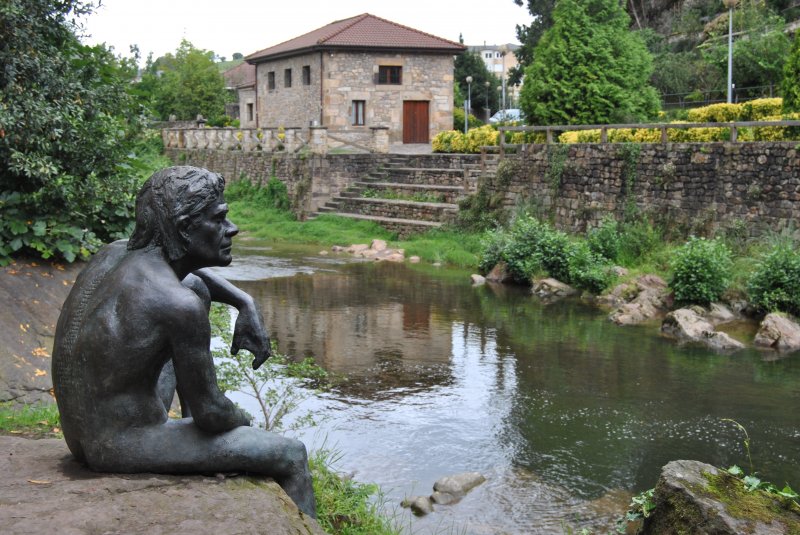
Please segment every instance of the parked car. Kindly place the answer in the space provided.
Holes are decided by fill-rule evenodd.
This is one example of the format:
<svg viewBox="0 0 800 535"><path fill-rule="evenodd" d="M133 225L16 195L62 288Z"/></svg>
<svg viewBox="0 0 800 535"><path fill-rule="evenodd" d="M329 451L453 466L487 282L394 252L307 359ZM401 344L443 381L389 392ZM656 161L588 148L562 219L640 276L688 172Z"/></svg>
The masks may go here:
<svg viewBox="0 0 800 535"><path fill-rule="evenodd" d="M524 120L524 115L520 109L512 108L510 109L500 110L493 115L489 120L490 123L507 122L516 122Z"/></svg>

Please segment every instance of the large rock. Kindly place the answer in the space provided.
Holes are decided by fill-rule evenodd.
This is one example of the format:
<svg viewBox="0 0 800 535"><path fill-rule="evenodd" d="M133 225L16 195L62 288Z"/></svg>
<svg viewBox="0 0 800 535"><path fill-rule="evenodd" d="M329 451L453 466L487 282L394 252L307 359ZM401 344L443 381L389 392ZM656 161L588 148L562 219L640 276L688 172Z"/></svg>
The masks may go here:
<svg viewBox="0 0 800 535"><path fill-rule="evenodd" d="M5 534L47 534L126 533L213 535L224 533L268 533L272 535L325 534L317 522L301 513L278 485L270 479L249 477L229 477L177 476L146 474L117 475L93 473L73 460L63 439L30 440L16 437L0 437L0 474L0 531Z"/></svg>
<svg viewBox="0 0 800 535"><path fill-rule="evenodd" d="M634 282L621 284L614 288L611 293L600 297L599 301L607 304L616 307L609 315L610 320L619 325L633 325L656 319L662 315L667 310L671 303L671 299L666 282L658 276L648 274L638 277Z"/></svg>
<svg viewBox="0 0 800 535"><path fill-rule="evenodd" d="M783 315L775 313L771 313L764 318L755 337L754 343L756 346L772 348L781 351L793 351L800 350L800 325Z"/></svg>
<svg viewBox="0 0 800 535"><path fill-rule="evenodd" d="M462 496L474 488L486 481L484 476L477 472L466 472L464 473L443 477L436 481L433 487L435 492L446 493L457 497Z"/></svg>
<svg viewBox="0 0 800 535"><path fill-rule="evenodd" d="M499 262L486 276L486 281L492 282L503 283L512 282L512 277L508 270L507 264L504 262Z"/></svg>
<svg viewBox="0 0 800 535"><path fill-rule="evenodd" d="M764 535L780 535L800 532L800 514L782 507L777 501L761 491L747 493L742 482L734 477L707 464L694 461L679 460L668 463L663 469L654 494L655 509L645 521L639 535L695 534L734 535L749 533Z"/></svg>
<svg viewBox="0 0 800 535"><path fill-rule="evenodd" d="M703 344L715 350L724 351L729 351L744 348L744 344L732 338L724 332L717 332L712 324L692 308L683 308L668 313L663 321L661 329L664 333L683 341Z"/></svg>
<svg viewBox="0 0 800 535"><path fill-rule="evenodd" d="M0 301L3 305L0 309L0 402L12 400L21 403L54 402L51 395L52 381L50 375L52 347L56 324L64 301L84 264L80 262L66 265L20 259L0 269Z"/></svg>
<svg viewBox="0 0 800 535"><path fill-rule="evenodd" d="M553 278L545 278L540 280L535 281L532 288L532 293L544 299L556 299L574 295L575 295L579 292L575 288Z"/></svg>

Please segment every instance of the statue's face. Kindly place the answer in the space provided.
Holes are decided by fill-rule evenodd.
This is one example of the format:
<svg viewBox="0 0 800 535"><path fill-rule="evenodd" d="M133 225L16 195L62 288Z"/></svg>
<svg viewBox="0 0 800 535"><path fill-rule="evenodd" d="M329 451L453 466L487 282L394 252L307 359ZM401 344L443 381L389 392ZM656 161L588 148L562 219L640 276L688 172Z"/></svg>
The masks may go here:
<svg viewBox="0 0 800 535"><path fill-rule="evenodd" d="M238 227L227 219L228 207L224 200L222 193L217 199L208 206L195 218L194 222L185 232L188 238L187 250L186 255L192 259L193 263L201 267L220 266L228 266L232 260L231 252L232 244L232 237L238 233Z"/></svg>

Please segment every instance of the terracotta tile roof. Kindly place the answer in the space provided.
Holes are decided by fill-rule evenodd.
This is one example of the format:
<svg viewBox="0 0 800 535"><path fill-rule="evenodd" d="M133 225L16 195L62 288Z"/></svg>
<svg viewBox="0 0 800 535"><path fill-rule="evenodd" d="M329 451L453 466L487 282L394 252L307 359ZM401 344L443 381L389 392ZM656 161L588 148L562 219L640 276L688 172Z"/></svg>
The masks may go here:
<svg viewBox="0 0 800 535"><path fill-rule="evenodd" d="M239 88L253 86L255 85L256 75L255 66L245 62L229 69L223 73L223 76L227 87Z"/></svg>
<svg viewBox="0 0 800 535"><path fill-rule="evenodd" d="M355 48L392 49L437 51L459 53L467 48L463 45L366 13L364 14L335 22L279 44L248 55L245 59L249 62L256 62L277 57L304 53L310 50L341 48Z"/></svg>

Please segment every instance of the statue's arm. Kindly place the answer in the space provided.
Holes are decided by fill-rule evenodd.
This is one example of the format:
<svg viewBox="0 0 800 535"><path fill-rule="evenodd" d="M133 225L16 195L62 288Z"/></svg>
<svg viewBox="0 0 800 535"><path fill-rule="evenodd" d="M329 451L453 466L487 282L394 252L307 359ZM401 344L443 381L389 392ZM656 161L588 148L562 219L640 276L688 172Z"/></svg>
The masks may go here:
<svg viewBox="0 0 800 535"><path fill-rule="evenodd" d="M262 317L255 302L251 296L234 285L224 278L207 269L199 269L192 274L201 280L208 290L212 301L228 304L238 309L238 315L235 325L231 351L234 355L241 349L246 349L255 355L252 365L255 370L271 356L270 338L264 326Z"/></svg>
<svg viewBox="0 0 800 535"><path fill-rule="evenodd" d="M191 409L191 414L198 427L208 432L217 433L250 424L250 417L243 411L235 406L219 389L212 355L209 348L210 334L210 327L205 307L200 299L196 295L188 293L163 304L161 314L172 351L175 373L179 390Z"/></svg>

